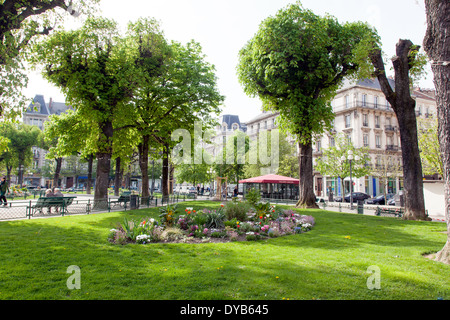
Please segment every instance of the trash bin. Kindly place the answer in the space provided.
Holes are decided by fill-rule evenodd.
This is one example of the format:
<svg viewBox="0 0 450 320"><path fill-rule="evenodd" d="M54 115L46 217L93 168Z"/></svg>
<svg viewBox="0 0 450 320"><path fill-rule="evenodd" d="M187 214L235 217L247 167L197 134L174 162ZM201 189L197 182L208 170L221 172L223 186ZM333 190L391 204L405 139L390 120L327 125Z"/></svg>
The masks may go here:
<svg viewBox="0 0 450 320"><path fill-rule="evenodd" d="M138 195L130 195L130 209L138 209L139 206Z"/></svg>
<svg viewBox="0 0 450 320"><path fill-rule="evenodd" d="M364 201L362 200L358 200L357 205L357 213L360 214L364 214Z"/></svg>

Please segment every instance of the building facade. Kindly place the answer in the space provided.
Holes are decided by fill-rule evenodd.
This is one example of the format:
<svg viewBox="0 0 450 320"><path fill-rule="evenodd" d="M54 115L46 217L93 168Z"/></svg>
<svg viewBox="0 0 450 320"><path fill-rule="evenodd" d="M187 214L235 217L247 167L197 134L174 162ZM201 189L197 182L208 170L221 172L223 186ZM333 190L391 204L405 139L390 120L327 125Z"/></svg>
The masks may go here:
<svg viewBox="0 0 450 320"><path fill-rule="evenodd" d="M377 79L367 79L354 83L346 82L337 93L331 104L335 115L333 130L324 134L313 143L313 154L314 160L323 155L323 148L328 148L335 145L335 135L340 134L344 135L355 148L367 148L369 161L365 164L371 169L372 174L368 176L359 178L352 178L353 186L353 191L366 193L373 196L385 193L386 187L380 172L390 163L391 167L397 168L396 172L391 172L387 187L388 193L396 193L403 188L403 175L401 170L402 156L398 122L394 111L382 92ZM339 178L322 176L319 172L315 172L314 180L316 196L321 197L327 197L331 191L335 195L342 195L350 192L350 177L345 178L342 184ZM436 117L437 109L434 91L415 88L413 92L413 97L416 101L416 116L425 118ZM247 133L252 140L256 139L261 130L271 130L277 128L277 121L278 113L264 112L246 123ZM391 86L394 87L394 80L390 79ZM294 139L288 137L289 142L294 143Z"/></svg>
<svg viewBox="0 0 450 320"><path fill-rule="evenodd" d="M36 95L26 110L23 114L23 123L25 124L37 126L40 130L44 130L45 123L49 120L50 115L59 115L66 112L72 108L63 103L53 101L51 97L47 104L43 95ZM32 167L24 173L24 182L29 186L45 186L47 187L51 186L53 180L44 176L42 171L46 164L46 154L49 152L36 146L32 147L33 155ZM67 168L67 165L63 159L63 168ZM69 180L74 179L69 177ZM65 186L67 181L64 181Z"/></svg>

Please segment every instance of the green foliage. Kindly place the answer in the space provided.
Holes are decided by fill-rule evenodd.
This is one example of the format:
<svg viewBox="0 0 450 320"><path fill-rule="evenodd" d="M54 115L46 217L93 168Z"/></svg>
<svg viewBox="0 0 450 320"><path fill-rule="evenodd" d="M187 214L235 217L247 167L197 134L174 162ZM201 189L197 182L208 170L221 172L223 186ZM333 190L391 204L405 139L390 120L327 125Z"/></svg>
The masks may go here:
<svg viewBox="0 0 450 320"><path fill-rule="evenodd" d="M159 209L160 210L160 214L159 216L163 225L170 227L174 225L175 223L175 216L178 212L177 211L178 207L176 204L172 206L168 205Z"/></svg>
<svg viewBox="0 0 450 320"><path fill-rule="evenodd" d="M337 177L344 178L350 176L350 164L348 160L343 161L340 159L344 156L346 159L348 155L348 151L352 151L354 157L359 156L360 161L352 160L352 176L357 178L365 176L370 174L370 167L365 165L370 162L370 158L368 154L368 148L355 148L353 144L349 143L346 137L342 134L334 135L335 141L335 146L323 149L323 155L317 159L315 169L325 176Z"/></svg>
<svg viewBox="0 0 450 320"><path fill-rule="evenodd" d="M206 219L204 225L207 229L213 228L217 229L224 228L225 226L224 222L226 218L223 208L221 208L217 210L207 210L205 213Z"/></svg>
<svg viewBox="0 0 450 320"><path fill-rule="evenodd" d="M368 57L361 52L369 52L368 44L378 41L375 33L368 25L360 22L340 24L334 17L329 16L321 17L306 9L299 2L289 6L263 21L257 33L240 52L238 68L239 79L246 93L251 96L258 96L262 101L266 109L280 112L279 122L282 128L296 137L297 141L306 144L311 142L314 134L320 134L330 127L334 116L330 103L344 77L357 74L360 66Z"/></svg>
<svg viewBox="0 0 450 320"><path fill-rule="evenodd" d="M250 205L254 207L260 200L261 199L261 195L259 189L254 188L250 188L252 189L247 190L247 194L245 196L246 200Z"/></svg>
<svg viewBox="0 0 450 320"><path fill-rule="evenodd" d="M228 220L232 220L236 219L238 221L246 221L247 219L247 214L250 209L250 205L245 202L236 202L232 201L234 202L227 202L224 208L225 215Z"/></svg>
<svg viewBox="0 0 450 320"><path fill-rule="evenodd" d="M441 154L441 147L439 143L438 128L438 120L435 118L424 119L418 118L418 140L419 146L423 169L424 174L431 175L437 173L442 176L444 176L443 162Z"/></svg>

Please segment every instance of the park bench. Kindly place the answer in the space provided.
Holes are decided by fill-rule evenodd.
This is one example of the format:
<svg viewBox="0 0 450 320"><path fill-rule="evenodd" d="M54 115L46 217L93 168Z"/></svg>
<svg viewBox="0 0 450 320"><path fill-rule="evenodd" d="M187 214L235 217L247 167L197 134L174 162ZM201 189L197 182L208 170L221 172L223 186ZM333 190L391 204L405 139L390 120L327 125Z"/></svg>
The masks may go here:
<svg viewBox="0 0 450 320"><path fill-rule="evenodd" d="M110 203L111 204L115 205L113 206L119 205L124 206L128 203L130 202L131 198L131 192L127 192L127 191L121 194L118 199L111 200Z"/></svg>
<svg viewBox="0 0 450 320"><path fill-rule="evenodd" d="M403 210L400 208L391 208L377 207L376 211L376 215L379 216L387 216L401 218L403 214Z"/></svg>
<svg viewBox="0 0 450 320"><path fill-rule="evenodd" d="M44 208L51 209L49 208L61 209L60 213L63 215L67 213L68 213L68 206L72 204L75 197L40 197L35 204L31 206L30 211L31 209L31 215L40 214L44 214Z"/></svg>

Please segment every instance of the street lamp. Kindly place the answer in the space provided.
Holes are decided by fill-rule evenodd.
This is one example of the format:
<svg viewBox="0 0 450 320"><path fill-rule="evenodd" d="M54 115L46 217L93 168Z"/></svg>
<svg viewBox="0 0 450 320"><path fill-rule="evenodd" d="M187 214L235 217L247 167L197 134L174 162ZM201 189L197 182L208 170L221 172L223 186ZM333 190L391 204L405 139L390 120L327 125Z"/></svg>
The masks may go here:
<svg viewBox="0 0 450 320"><path fill-rule="evenodd" d="M353 210L353 191L352 172L352 160L359 161L360 159L359 155L353 156L353 152L352 150L348 150L348 153L347 158L344 154L341 158L342 163L343 162L347 160L349 161L350 169L350 210Z"/></svg>

